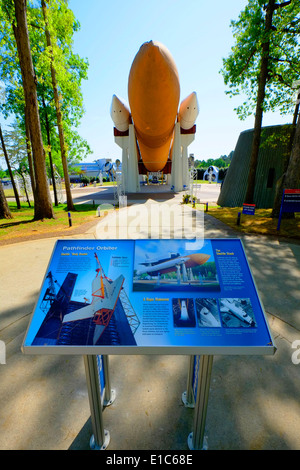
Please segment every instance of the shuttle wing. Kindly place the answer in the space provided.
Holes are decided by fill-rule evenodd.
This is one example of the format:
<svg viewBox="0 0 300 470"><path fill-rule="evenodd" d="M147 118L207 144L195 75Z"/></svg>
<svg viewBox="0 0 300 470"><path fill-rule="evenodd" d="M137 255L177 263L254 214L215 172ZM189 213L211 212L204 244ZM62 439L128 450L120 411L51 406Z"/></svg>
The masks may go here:
<svg viewBox="0 0 300 470"><path fill-rule="evenodd" d="M94 302L94 303L81 308L69 314L65 315L63 319L63 323L74 321L81 320L93 317L96 312L101 308L102 308L102 298L98 301Z"/></svg>
<svg viewBox="0 0 300 470"><path fill-rule="evenodd" d="M124 281L124 276L120 275L116 280L107 286L105 286L105 297L95 301L91 304L81 308L71 313L64 316L63 323L73 321L81 320L93 317L99 310L104 309L112 310L114 309Z"/></svg>

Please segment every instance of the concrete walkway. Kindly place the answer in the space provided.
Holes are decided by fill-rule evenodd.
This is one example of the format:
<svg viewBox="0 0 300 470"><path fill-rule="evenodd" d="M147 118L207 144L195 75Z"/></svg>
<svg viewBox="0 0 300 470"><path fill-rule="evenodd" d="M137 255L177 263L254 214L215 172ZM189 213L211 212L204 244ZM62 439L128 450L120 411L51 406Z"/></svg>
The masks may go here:
<svg viewBox="0 0 300 470"><path fill-rule="evenodd" d="M216 356L214 360L207 418L208 449L300 449L300 364L292 363L293 342L300 339L299 303L300 299L300 245L258 236L242 236L246 252L268 319L278 350L274 356ZM1 268L0 273L0 339L6 344L6 364L0 364L0 449L28 450L49 449L89 449L89 441L92 431L83 360L76 356L24 356L20 351L30 316L36 301L55 241L51 238L0 247ZM188 356L109 356L111 383L117 394L115 402L104 410L104 424L111 434L108 450L188 450L187 439L193 427L193 410L184 407L181 400L182 392L186 390ZM86 233L71 238L114 238L117 230L120 238L145 237L162 234L165 238L190 237L196 230L207 238L236 238L238 234L205 213L203 230L202 216L189 209L184 213L185 227L182 226L182 206L166 208L173 200L158 204L151 200L146 204L134 206L130 214L129 208L110 214ZM165 216L173 211L171 221Z"/></svg>

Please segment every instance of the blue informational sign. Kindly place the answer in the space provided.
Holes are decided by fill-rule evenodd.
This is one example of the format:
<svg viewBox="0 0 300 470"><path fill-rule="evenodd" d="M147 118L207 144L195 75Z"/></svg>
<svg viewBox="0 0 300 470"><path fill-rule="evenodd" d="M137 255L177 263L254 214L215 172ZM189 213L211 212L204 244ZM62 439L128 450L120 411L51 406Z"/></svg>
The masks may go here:
<svg viewBox="0 0 300 470"><path fill-rule="evenodd" d="M141 240L61 240L57 241L45 275L40 294L27 331L23 346L23 352L33 354L190 354L273 354L275 349L263 310L245 254L241 240L233 239L186 240L182 239Z"/></svg>
<svg viewBox="0 0 300 470"><path fill-rule="evenodd" d="M242 213L245 214L250 215L254 215L255 213L255 204L243 204L243 208Z"/></svg>
<svg viewBox="0 0 300 470"><path fill-rule="evenodd" d="M278 231L280 228L282 216L283 213L289 213L300 212L300 189L285 189L283 192L282 200L280 210L277 228Z"/></svg>

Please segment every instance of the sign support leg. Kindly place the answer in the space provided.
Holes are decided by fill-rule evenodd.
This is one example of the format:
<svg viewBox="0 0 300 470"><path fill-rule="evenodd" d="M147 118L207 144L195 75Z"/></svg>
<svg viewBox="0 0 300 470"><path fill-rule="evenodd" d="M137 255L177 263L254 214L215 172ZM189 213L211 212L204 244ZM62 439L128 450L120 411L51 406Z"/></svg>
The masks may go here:
<svg viewBox="0 0 300 470"><path fill-rule="evenodd" d="M282 215L282 206L281 204L280 211L278 221L277 227L277 231L279 231L281 223Z"/></svg>
<svg viewBox="0 0 300 470"><path fill-rule="evenodd" d="M201 355L200 359L198 375L198 381L196 403L195 409L194 424L194 430L188 437L188 443L189 449L194 450L203 450L207 449L207 444L204 436L208 401L209 393L210 382L213 360L213 355Z"/></svg>
<svg viewBox="0 0 300 470"><path fill-rule="evenodd" d="M116 397L116 393L114 389L111 389L110 383L109 366L109 359L108 355L103 355L102 357L103 361L104 375L105 385L104 396L104 400L103 404L105 407L111 405L114 401Z"/></svg>
<svg viewBox="0 0 300 470"><path fill-rule="evenodd" d="M195 357L196 356L192 355L189 360L189 366L187 382L187 389L182 395L182 400L184 404L184 406L190 408L194 408L195 406L193 395L193 374Z"/></svg>
<svg viewBox="0 0 300 470"><path fill-rule="evenodd" d="M84 358L86 377L89 399L91 413L91 417L93 430L93 434L90 441L90 448L97 450L102 450L106 449L109 443L110 437L109 432L104 429L102 416L102 412L101 395L98 371L97 361L97 357L94 355L85 355Z"/></svg>

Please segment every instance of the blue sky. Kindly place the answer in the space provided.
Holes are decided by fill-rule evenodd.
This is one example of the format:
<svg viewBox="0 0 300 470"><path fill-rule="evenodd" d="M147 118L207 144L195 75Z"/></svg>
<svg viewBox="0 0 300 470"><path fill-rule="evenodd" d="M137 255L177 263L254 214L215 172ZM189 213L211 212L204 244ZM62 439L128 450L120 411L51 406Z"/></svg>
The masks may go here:
<svg viewBox="0 0 300 470"><path fill-rule="evenodd" d="M139 0L116 0L109 2L102 0L69 0L69 5L81 25L81 30L74 35L74 51L89 60L88 80L83 82L82 90L84 99L85 114L79 129L80 135L87 140L94 153L88 157L86 161L92 161L98 158L121 158L121 150L114 142L112 121L110 117L110 107L113 93L128 101L127 88L129 71L133 60L141 45L146 41L155 40L164 44L170 51L178 68L181 90L180 101L193 91L197 93L200 110L196 123L197 131L195 141L189 146L189 153L194 153L196 159L216 158L233 150L241 131L254 127L254 116L249 117L246 121L240 121L233 109L244 101L242 97L231 99L224 93L226 89L222 76L219 72L222 67L222 59L227 57L234 42L230 25L230 19L237 19L240 12L247 5L247 0L216 0L212 3L205 0L153 0L146 2ZM270 125L291 122L290 116L280 116L277 112L264 115L264 125Z"/></svg>

